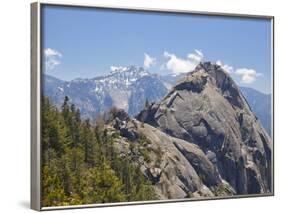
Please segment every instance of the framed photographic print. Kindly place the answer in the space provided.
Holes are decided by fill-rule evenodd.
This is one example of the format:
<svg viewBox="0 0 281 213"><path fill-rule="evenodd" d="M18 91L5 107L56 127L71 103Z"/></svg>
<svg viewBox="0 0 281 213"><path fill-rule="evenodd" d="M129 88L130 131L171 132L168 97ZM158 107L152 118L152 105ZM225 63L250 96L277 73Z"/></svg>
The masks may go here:
<svg viewBox="0 0 281 213"><path fill-rule="evenodd" d="M31 208L37 210L124 205L169 202L194 201L198 200L270 196L274 194L273 168L274 110L274 17L267 16L231 14L140 8L129 8L47 3L32 3L31 8L31 115L31 137Z"/></svg>

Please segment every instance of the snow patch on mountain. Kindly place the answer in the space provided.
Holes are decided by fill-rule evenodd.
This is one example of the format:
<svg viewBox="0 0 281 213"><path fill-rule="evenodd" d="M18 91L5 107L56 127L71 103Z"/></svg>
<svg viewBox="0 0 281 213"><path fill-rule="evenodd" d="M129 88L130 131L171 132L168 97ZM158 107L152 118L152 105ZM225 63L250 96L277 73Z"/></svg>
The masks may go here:
<svg viewBox="0 0 281 213"><path fill-rule="evenodd" d="M150 73L141 67L132 66L124 67L111 66L109 74L89 79L84 79L78 78L68 82L59 81L55 81L55 78L49 76L45 76L44 94L50 97L57 106L60 107L64 96L69 96L71 102L81 109L81 115L92 118L106 111L113 106L126 110L130 115L134 115L142 109L146 100L153 101L159 100L166 94L167 89L159 76Z"/></svg>

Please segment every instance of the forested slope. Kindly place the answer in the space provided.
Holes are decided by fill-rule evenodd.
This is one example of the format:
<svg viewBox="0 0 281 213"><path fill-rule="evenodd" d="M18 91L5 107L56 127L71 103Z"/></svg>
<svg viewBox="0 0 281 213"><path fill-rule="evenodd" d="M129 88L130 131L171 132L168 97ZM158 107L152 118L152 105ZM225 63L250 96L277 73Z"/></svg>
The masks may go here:
<svg viewBox="0 0 281 213"><path fill-rule="evenodd" d="M85 204L114 202L157 199L150 182L146 179L137 166L132 163L130 156L126 155L120 156L116 151L114 147L115 140L119 137L117 133L110 133L101 119L94 125L90 124L89 120L82 121L80 117L80 112L75 106L68 103L68 99L66 96L60 111L52 104L48 98L44 97L42 105L42 201L43 206L55 206Z"/></svg>

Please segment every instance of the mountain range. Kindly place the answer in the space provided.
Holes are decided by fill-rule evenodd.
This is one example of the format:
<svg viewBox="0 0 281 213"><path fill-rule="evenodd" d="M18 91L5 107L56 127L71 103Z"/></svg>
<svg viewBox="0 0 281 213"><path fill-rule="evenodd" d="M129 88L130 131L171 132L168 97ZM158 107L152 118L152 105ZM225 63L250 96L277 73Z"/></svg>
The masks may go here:
<svg viewBox="0 0 281 213"><path fill-rule="evenodd" d="M75 104L81 110L81 114L85 117L94 118L108 110L113 106L123 109L131 115L135 115L143 108L145 101L156 101L161 99L166 94L167 90L163 83L158 76L149 73L142 68L138 68L134 66L127 67L117 67L107 75L102 76L90 79L75 79L71 81L62 81L51 76L45 75L44 79L44 94L50 97L56 106L61 106L64 96L69 96L71 103Z"/></svg>
<svg viewBox="0 0 281 213"><path fill-rule="evenodd" d="M210 62L203 62L198 64L194 70L181 76L175 83L164 81L163 77L151 74L141 68L131 67L114 69L109 75L91 79L78 79L68 82L62 81L49 76L45 76L44 92L57 106L61 105L65 95L69 96L69 101L81 108L81 114L94 116L107 110L109 116L103 118L102 124L93 124L92 130L96 131L100 129L103 133L103 137L96 138L102 148L106 148L109 142L113 145L118 157L129 159L151 185L158 199L173 199L211 197L222 197L238 195L254 195L261 194L266 195L272 193L272 140L260 121L254 113L249 103L255 104L260 99L253 95L252 100L247 100L245 96L254 91L245 89L249 93L243 95L241 88L234 82L230 75L218 65ZM99 141L106 135L110 136L111 140ZM85 126L91 127L87 120ZM76 119L70 119L71 125ZM75 115L80 115L74 110Z"/></svg>
<svg viewBox="0 0 281 213"><path fill-rule="evenodd" d="M49 96L56 106L59 107L62 105L64 96L68 96L70 98L70 102L76 105L80 110L83 117L93 119L107 111L113 106L125 110L131 116L137 115L143 108L146 102L156 102L162 99L179 79L183 78L187 74L173 75L160 75L152 74L140 67L132 66L126 67L115 67L109 74L89 79L83 79L79 78L69 81L64 81L48 75L44 75L43 88L44 95ZM245 87L240 87L241 90L251 108L255 114L260 120L267 132L271 135L271 95L262 93L254 89Z"/></svg>

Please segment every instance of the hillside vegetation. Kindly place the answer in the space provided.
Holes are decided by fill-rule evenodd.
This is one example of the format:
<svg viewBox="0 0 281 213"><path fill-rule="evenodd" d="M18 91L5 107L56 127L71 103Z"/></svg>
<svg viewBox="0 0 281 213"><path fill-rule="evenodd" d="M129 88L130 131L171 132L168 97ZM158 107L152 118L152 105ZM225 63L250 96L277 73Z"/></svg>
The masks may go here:
<svg viewBox="0 0 281 213"><path fill-rule="evenodd" d="M55 107L47 97L43 97L42 107L42 199L43 206L58 206L97 203L101 203L157 199L150 182L146 179L137 166L133 164L129 156L120 156L116 151L114 147L114 139L119 136L115 134L109 134L102 120L97 121L95 125L92 125L89 120L82 121L80 117L80 112L74 105L70 105L67 97L65 97L64 102L60 110Z"/></svg>

